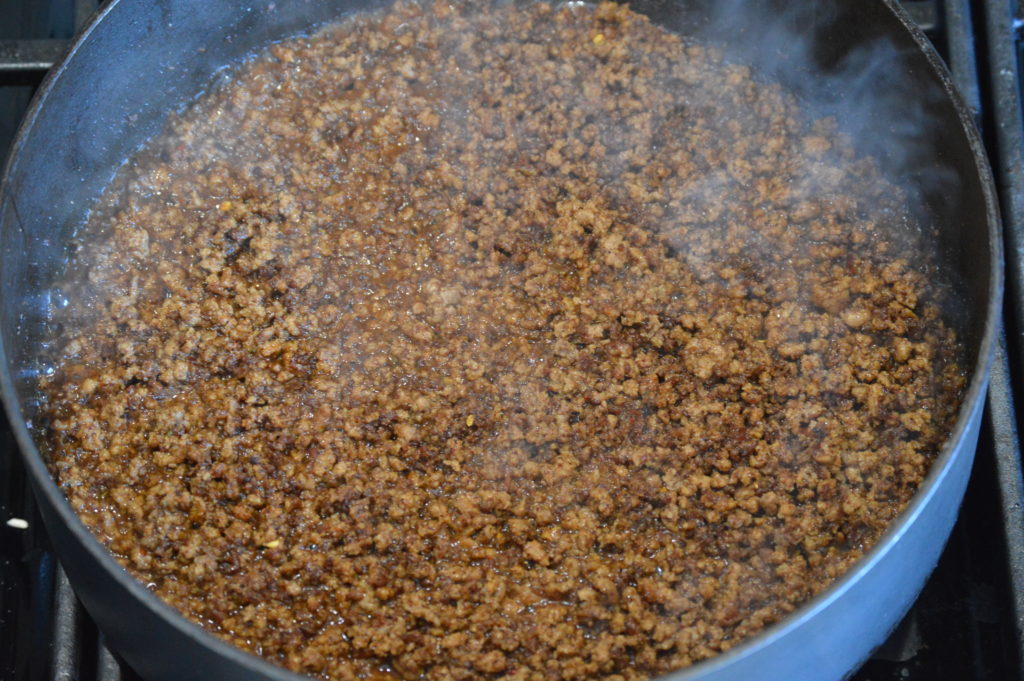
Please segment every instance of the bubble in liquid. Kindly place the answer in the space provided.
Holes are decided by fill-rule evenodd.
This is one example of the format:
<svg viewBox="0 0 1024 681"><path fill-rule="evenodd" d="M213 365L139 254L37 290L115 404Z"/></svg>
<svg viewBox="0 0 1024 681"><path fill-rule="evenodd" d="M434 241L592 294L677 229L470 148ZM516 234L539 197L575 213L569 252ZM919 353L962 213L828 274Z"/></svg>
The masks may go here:
<svg viewBox="0 0 1024 681"><path fill-rule="evenodd" d="M70 302L68 297L60 287L53 289L50 294L50 305L52 310L61 310L65 309L69 306Z"/></svg>

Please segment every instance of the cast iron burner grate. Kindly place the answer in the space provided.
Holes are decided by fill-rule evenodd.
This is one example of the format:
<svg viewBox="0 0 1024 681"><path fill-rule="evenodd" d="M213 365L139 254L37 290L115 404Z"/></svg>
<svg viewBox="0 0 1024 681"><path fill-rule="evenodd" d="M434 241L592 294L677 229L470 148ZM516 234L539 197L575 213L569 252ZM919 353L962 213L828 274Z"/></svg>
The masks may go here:
<svg viewBox="0 0 1024 681"><path fill-rule="evenodd" d="M956 681L1024 680L1024 502L1014 391L1022 388L1020 369L1024 360L1024 200L1024 129L1022 125L1020 65L1024 59L1024 15L1017 0L903 0L903 4L947 60L959 87L982 127L1000 190L1008 255L1007 330L999 345L975 468L959 520L937 567L911 611L886 643L852 677L853 681ZM8 426L0 417L0 681L143 681L108 652L101 635L78 603L49 546ZM0 159L4 156L34 88L67 46L67 39L96 10L97 0L5 0L0 6Z"/></svg>

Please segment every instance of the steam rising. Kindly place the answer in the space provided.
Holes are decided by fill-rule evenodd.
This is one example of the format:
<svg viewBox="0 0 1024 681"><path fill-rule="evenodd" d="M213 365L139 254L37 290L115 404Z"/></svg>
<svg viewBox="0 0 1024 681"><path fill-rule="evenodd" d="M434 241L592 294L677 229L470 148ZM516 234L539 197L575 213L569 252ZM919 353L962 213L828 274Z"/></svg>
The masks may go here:
<svg viewBox="0 0 1024 681"><path fill-rule="evenodd" d="M894 21L877 22L877 17L890 15L873 7L865 13L850 2L774 2L762 0L722 0L711 4L708 22L697 31L697 36L725 46L728 59L750 65L765 82L779 82L799 100L801 108L812 118L833 118L861 156L870 157L890 181L906 193L912 213L925 209L950 210L960 183L952 166L941 160L941 141L945 132L937 111L948 104L948 94L934 81L916 43L907 39L905 30Z"/></svg>

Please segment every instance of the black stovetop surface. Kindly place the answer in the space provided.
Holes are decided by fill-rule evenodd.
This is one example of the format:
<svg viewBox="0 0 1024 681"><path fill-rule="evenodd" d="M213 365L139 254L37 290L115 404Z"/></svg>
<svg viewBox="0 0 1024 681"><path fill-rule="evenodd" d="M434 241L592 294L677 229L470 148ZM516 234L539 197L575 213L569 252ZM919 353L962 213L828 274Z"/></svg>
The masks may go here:
<svg viewBox="0 0 1024 681"><path fill-rule="evenodd" d="M946 59L969 106L977 113L1001 193L1008 252L1007 331L997 357L977 458L961 514L938 565L915 605L887 642L851 677L856 681L1024 681L1024 513L1014 394L1024 394L1019 368L1024 342L1018 330L1024 318L1024 178L1019 69L1024 18L1017 0L903 0L903 4L924 29ZM107 681L139 679L104 648L102 637L77 603L50 548L33 502L9 427L0 416L0 681ZM45 72L43 66L58 55L62 45L96 8L96 0L0 0L0 159L4 156L31 95Z"/></svg>

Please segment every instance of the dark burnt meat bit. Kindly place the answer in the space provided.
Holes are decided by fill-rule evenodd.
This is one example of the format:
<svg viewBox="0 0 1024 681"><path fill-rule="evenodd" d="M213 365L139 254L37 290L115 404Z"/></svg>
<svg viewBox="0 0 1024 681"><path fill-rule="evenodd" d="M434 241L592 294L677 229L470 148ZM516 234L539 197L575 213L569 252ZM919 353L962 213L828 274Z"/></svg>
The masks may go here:
<svg viewBox="0 0 1024 681"><path fill-rule="evenodd" d="M784 616L847 570L912 498L952 425L964 386L955 336L942 320L928 225L915 223L903 195L827 121L810 120L790 95L700 42L671 34L619 4L406 2L279 44L237 68L128 163L98 204L69 277L84 294L62 320L69 330L57 373L46 381L52 471L78 513L128 570L189 617L224 639L285 667L325 679L643 680L718 654Z"/></svg>

